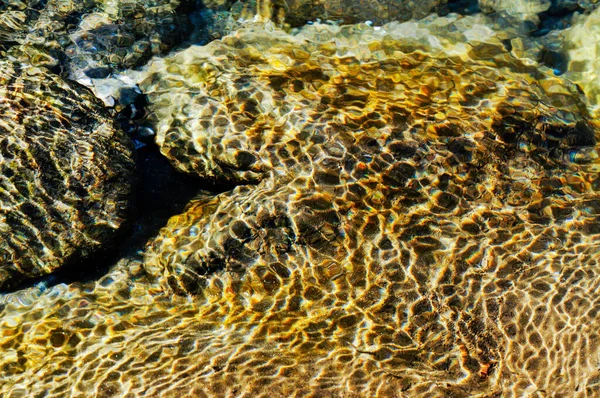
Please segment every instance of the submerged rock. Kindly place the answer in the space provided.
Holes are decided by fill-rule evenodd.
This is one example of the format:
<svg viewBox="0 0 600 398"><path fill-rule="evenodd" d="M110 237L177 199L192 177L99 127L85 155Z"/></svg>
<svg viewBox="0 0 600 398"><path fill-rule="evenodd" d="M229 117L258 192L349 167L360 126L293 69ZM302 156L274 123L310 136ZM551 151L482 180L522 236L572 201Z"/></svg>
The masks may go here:
<svg viewBox="0 0 600 398"><path fill-rule="evenodd" d="M563 32L560 51L566 55L568 60L568 65L566 73L566 77L577 84L585 94L594 115L596 117L600 116L600 54L598 54L598 43L600 39L600 9L597 9L588 15L579 15L575 20L572 27Z"/></svg>
<svg viewBox="0 0 600 398"><path fill-rule="evenodd" d="M509 15L517 17L522 20L531 20L538 21L538 14L548 10L552 5L550 0L479 0L479 6L482 12L486 13L495 12L505 12Z"/></svg>
<svg viewBox="0 0 600 398"><path fill-rule="evenodd" d="M541 95L548 95L541 89L546 88L552 95L552 106L578 109L577 96L571 93L574 89L564 85L560 81L537 70L537 64L531 59L516 60L506 50L503 37L471 17L469 22L454 18L433 18L423 23L391 24L384 29L366 26L309 28L296 35L268 37L279 33L256 30L251 27L206 46L195 46L171 56L153 61L142 74L137 76L142 90L148 96L150 116L148 120L156 132L156 140L162 151L182 171L195 173L204 178L231 183L260 181L266 173L276 171L281 174L288 174L289 162L277 154L280 146L314 117L312 102L327 101L322 90L350 91L366 102L371 91L382 90L400 91L412 88L410 83L391 81L386 85L354 88L352 84L338 88L328 70L341 70L350 77L337 72L334 78L351 84L364 63L388 71L397 80L401 62L420 65L421 60L409 61L397 60L397 56L414 53L424 58L441 57L450 64L442 69L458 67L473 57L480 67L487 66L489 75L496 78L500 72L493 70L495 66L504 67L524 87L523 79L543 79L536 86ZM547 117L564 118L567 123L574 123L578 117L572 113L542 112L535 116L531 105L529 120ZM433 90L437 91L441 65L425 65L435 81ZM467 95L462 106L476 107L479 98ZM431 113L434 105L426 101L421 112ZM500 100L495 90L489 89L494 101ZM432 36L432 32L450 32L445 36ZM483 103L483 110L490 110L489 100ZM328 102L319 104L327 110ZM505 86L514 83L509 79Z"/></svg>
<svg viewBox="0 0 600 398"><path fill-rule="evenodd" d="M133 169L132 148L128 138L117 129L93 95L81 86L67 82L43 69L0 60L0 289L12 288L23 280L51 273L66 264L84 260L110 240L124 220L130 194Z"/></svg>
<svg viewBox="0 0 600 398"><path fill-rule="evenodd" d="M344 23L355 23L370 21L379 25L393 21L405 21L422 18L430 14L443 10L447 0L333 0L329 1L307 0L281 0L272 2L275 13L282 13L285 17L285 21L292 26L303 26L307 21L326 20L340 21Z"/></svg>
<svg viewBox="0 0 600 398"><path fill-rule="evenodd" d="M153 55L164 53L188 37L192 29L191 17L197 5L194 0L123 1L105 0L66 1L60 0L38 1L32 0L27 3L23 2L10 2L0 9L0 46L12 47L12 56L26 59L28 63L48 65L66 69L71 78L78 80L105 77L112 72L143 65Z"/></svg>
<svg viewBox="0 0 600 398"><path fill-rule="evenodd" d="M520 26L523 33L527 36L541 37L553 32L559 31L570 27L574 16L579 12L590 11L596 8L598 4L597 0L589 1L563 0L520 0L516 1L498 0L479 0L479 9L484 13L496 19L498 23L513 27ZM553 43L558 44L558 40Z"/></svg>
<svg viewBox="0 0 600 398"><path fill-rule="evenodd" d="M503 42L482 26L459 30L460 20L440 19L432 29L421 23L390 24L378 29L363 25L340 27L314 25L292 35L250 27L203 47L193 47L152 63L140 87L147 95L159 146L180 170L220 181L247 184L213 198L192 202L183 214L172 218L146 252L144 267L159 279L165 291L193 297L209 330L220 330L212 322L225 324L231 340L216 332L203 337L202 355L219 358L217 371L196 377L198 386L223 393L266 390L288 396L292 391L341 393L340 386L354 386L364 393L390 395L399 389L414 396L433 391L471 396L514 389L516 396L531 388L576 391L577 377L555 383L545 376L557 366L565 374L586 364L576 359L598 354L596 347L559 354L574 358L568 365L526 348L534 337L541 347L561 347L579 336L577 331L544 327L561 321L566 307L546 308L550 291L569 288L552 275L563 267L576 271L581 265L568 259L580 243L598 239L597 129L588 121L585 107L574 87L529 63L509 55ZM596 314L577 313L577 325L598 321ZM546 258L542 253L562 247L555 260ZM600 274L594 273L583 289L592 289ZM539 354L539 365L531 368L529 358ZM445 29L446 35L431 35L435 29ZM542 293L535 281L549 284ZM513 387L522 377L533 381ZM285 386L277 376L286 373Z"/></svg>

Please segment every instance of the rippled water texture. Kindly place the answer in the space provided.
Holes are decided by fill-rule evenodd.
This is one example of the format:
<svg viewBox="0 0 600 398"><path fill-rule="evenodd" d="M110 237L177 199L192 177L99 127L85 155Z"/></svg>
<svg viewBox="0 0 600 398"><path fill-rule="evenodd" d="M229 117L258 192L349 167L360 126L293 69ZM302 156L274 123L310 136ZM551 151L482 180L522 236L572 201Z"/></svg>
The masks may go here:
<svg viewBox="0 0 600 398"><path fill-rule="evenodd" d="M36 32L13 29L0 37L0 83L15 62L60 84L57 65L65 62L62 77L78 79L118 105L108 111L83 87L69 82L70 96L47 89L49 83L24 85L31 93L21 95L16 82L0 96L0 269L20 269L36 260L45 274L59 268L54 251L45 267L53 231L84 232L109 225L111 235L126 216L126 201L133 186L130 146L122 138L105 141L119 122L136 141L153 133L157 150L198 193L141 246L123 247L102 273L58 283L49 278L0 296L0 395L8 397L365 397L527 397L600 395L599 305L600 186L593 58L578 51L581 24L564 31L543 31L554 17L585 24L596 17L595 2L481 2L461 9L456 2L318 2L294 1L234 4L215 1L199 12L185 1L117 8L100 25L152 16L142 30L153 31L149 51L116 65L105 51L81 68L77 63L92 54L83 48L60 56L41 45L36 48L50 57L40 64L25 55ZM50 159L63 167L48 180L39 164L46 142L55 142ZM69 251L92 251L106 242L103 237L69 241ZM21 201L49 211L48 226L34 224ZM124 55L142 41L133 23L119 28L133 39L119 46ZM91 121L68 98L81 94ZM34 4L9 10L36 19ZM65 199L50 200L49 187L54 180ZM63 26L54 37L83 38ZM95 2L91 10L113 10L112 2ZM76 181L89 181L90 195L73 187ZM320 15L347 23L309 23ZM138 174L147 165L145 152L138 150ZM89 68L111 67L107 74L90 76ZM132 219L131 235L140 237L140 222ZM189 41L172 39L175 31L191 35ZM125 100L133 92L143 92L143 100ZM217 40L199 40L194 28ZM176 29L163 21L185 21ZM24 124L19 111L31 109ZM138 194L138 206L151 198ZM473 16L447 14L454 9ZM88 259L77 268L83 275Z"/></svg>

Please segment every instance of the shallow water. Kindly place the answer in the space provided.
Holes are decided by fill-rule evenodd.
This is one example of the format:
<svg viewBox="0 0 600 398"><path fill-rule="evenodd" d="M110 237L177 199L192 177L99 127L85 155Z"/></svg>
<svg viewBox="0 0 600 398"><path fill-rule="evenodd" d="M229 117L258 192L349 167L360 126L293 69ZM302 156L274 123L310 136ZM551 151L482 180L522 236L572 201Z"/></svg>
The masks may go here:
<svg viewBox="0 0 600 398"><path fill-rule="evenodd" d="M134 82L147 97L144 105L114 100L125 128L147 146L138 153L142 181L130 236L110 257L96 259L93 272L63 273L0 296L0 394L9 397L380 396L384 397L599 396L599 362L596 293L599 282L600 207L595 104L587 75L580 88L573 84L584 72L567 63L563 70L547 56L577 34L554 31L541 35L547 12L569 21L573 11L583 12L588 3L559 12L541 2L525 2L510 6L482 1L479 6L488 14L448 15L436 1L414 12L425 19L385 24L381 21L344 26L317 23L291 30L303 18L299 11L281 28L282 10L259 1L259 16L229 27L236 30L206 45L186 41L170 54L156 56L143 68L91 82L97 91ZM163 155L155 154L154 144L142 133L152 131ZM397 2L374 2L370 7L393 7ZM301 2L288 2L287 13L293 12ZM472 4L458 11L474 13Z"/></svg>

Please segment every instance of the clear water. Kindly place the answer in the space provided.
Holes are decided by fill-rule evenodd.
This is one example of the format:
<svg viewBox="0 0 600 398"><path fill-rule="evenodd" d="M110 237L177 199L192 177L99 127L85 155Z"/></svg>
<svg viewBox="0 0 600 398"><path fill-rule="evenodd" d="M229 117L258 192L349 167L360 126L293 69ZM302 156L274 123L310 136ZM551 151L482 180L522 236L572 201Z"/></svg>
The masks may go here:
<svg viewBox="0 0 600 398"><path fill-rule="evenodd" d="M133 137L147 145L138 153L143 183L138 204L142 213L121 250L96 273L53 277L0 296L0 392L6 397L28 397L375 396L389 397L598 396L597 308L599 213L596 119L590 66L576 48L582 45L576 27L590 20L537 2L451 5L404 2L333 2L306 9L307 2L287 1L285 7L267 2L232 7L233 20L224 8L198 14L231 33L203 27L168 54L159 54L138 68L113 66L108 76L78 77L123 112L119 117ZM134 103L140 119L115 88L134 83L146 97L146 104ZM313 20L337 17L344 23L320 23ZM585 3L577 9L593 13L594 5ZM577 26L562 32L561 21ZM6 43L5 58L16 52ZM152 154L153 141L162 154Z"/></svg>

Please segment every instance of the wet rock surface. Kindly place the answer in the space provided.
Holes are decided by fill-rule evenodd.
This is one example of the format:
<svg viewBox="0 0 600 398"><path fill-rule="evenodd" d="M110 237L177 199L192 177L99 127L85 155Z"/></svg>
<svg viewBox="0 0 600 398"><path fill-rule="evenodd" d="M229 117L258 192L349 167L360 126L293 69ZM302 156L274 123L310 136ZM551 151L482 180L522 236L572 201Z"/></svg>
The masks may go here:
<svg viewBox="0 0 600 398"><path fill-rule="evenodd" d="M96 98L82 86L64 81L44 68L24 66L0 59L0 289L13 288L21 281L53 272L65 264L85 260L104 244L110 241L124 220L130 197L133 175L132 145L123 132L117 129Z"/></svg>

